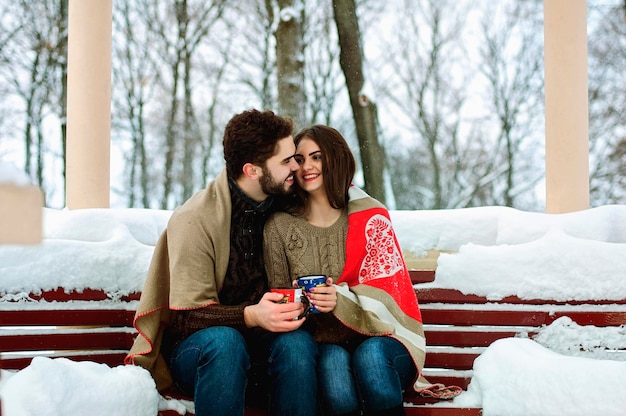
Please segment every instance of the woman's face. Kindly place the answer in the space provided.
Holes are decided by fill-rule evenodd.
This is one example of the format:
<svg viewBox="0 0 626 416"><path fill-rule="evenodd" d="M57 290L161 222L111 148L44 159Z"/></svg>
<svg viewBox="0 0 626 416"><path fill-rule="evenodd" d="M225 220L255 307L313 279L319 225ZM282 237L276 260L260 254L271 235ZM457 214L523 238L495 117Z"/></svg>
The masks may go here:
<svg viewBox="0 0 626 416"><path fill-rule="evenodd" d="M296 180L302 189L309 193L320 191L324 192L322 170L322 153L317 143L308 137L302 138L297 146L295 158L299 165L299 169L296 173Z"/></svg>

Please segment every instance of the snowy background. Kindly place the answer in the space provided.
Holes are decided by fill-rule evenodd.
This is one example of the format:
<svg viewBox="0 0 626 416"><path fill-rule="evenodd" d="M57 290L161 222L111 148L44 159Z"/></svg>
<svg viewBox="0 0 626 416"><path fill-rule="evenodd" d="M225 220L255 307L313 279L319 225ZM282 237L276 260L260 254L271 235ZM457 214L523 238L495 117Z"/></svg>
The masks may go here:
<svg viewBox="0 0 626 416"><path fill-rule="evenodd" d="M8 184L20 186L30 185L31 182L28 176L13 163L10 163L0 160L0 184Z"/></svg>
<svg viewBox="0 0 626 416"><path fill-rule="evenodd" d="M402 249L419 257L430 249L454 251L439 257L436 281L420 286L452 288L494 299L516 294L521 298L552 298L558 300L626 298L626 206L604 206L575 213L555 215L524 212L510 208L493 207L430 211L390 211ZM482 406L486 415L625 415L626 405L626 327L600 328L579 326L565 318L543 328L535 339L509 338L495 342L475 361L473 378L468 390L454 400L455 405ZM44 241L36 246L0 245L0 305L35 292L59 287L80 289L93 288L120 295L141 290L155 243L171 215L171 211L135 209L90 209L70 211L44 208ZM111 368L101 364L40 357L20 373L2 372L0 388L4 416L85 414L102 415L155 416L157 409L173 408L182 412L188 403L166 401L159 396L149 375L145 370L131 366Z"/></svg>

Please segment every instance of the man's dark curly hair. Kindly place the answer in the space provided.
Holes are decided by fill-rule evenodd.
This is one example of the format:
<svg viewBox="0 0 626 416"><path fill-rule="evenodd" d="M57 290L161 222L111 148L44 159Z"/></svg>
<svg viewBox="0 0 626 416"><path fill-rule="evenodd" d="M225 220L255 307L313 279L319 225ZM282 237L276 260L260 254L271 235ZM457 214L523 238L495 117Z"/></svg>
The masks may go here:
<svg viewBox="0 0 626 416"><path fill-rule="evenodd" d="M261 111L252 109L233 116L226 126L223 141L223 149L227 172L231 178L236 179L240 177L244 164L249 163L261 166L265 166L266 161L276 153L278 140L292 135L295 126L292 118L279 116L270 110Z"/></svg>

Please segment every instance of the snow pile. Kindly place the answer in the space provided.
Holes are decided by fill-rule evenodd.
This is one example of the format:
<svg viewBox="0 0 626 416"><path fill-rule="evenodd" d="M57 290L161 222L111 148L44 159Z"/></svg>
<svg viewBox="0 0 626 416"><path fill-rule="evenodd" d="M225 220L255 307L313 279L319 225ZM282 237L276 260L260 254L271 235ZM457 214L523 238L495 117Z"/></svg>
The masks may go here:
<svg viewBox="0 0 626 416"><path fill-rule="evenodd" d="M622 362L565 356L552 351L531 340L516 338L507 338L496 341L480 356L474 361L474 373L467 391L455 399L456 405L483 406L483 416L501 415L514 416L586 416L591 415L614 416L622 416L626 407L626 362Z"/></svg>
<svg viewBox="0 0 626 416"><path fill-rule="evenodd" d="M63 358L52 359L37 356L27 368L9 377L0 391L0 395L2 399L3 413L9 416L56 416L60 415L125 416L153 416L157 414L160 396L149 372L137 366L122 366L111 368L106 365L92 362L76 362Z"/></svg>
<svg viewBox="0 0 626 416"><path fill-rule="evenodd" d="M568 214L546 214L525 212L505 207L472 208L448 211L394 211L392 218L401 246L419 256L429 249L456 251L452 254L442 253L438 260L437 279L429 286L457 289L466 294L478 294L494 301L513 294L524 299L585 300L626 299L626 206L605 206Z"/></svg>
<svg viewBox="0 0 626 416"><path fill-rule="evenodd" d="M156 242L171 215L171 211L139 209L102 209L64 210L44 209L44 227L42 244L34 246L0 246L0 296L7 293L16 294L38 293L42 290L53 290L59 287L72 288L80 291L86 288L101 289L110 294L121 295L141 291Z"/></svg>
<svg viewBox="0 0 626 416"><path fill-rule="evenodd" d="M568 317L564 316L556 320L549 325L542 328L532 339L550 350L564 355L607 360L626 361L626 323L620 326L610 327L580 326Z"/></svg>

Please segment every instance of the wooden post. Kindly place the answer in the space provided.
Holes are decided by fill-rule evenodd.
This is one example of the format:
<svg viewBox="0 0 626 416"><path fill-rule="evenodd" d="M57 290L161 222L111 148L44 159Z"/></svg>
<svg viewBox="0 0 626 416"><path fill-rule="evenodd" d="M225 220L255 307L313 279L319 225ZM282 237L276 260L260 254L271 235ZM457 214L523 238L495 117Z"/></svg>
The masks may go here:
<svg viewBox="0 0 626 416"><path fill-rule="evenodd" d="M111 82L112 20L112 0L70 0L68 12L68 76L67 121L66 204L69 209L86 208L108 208L110 204L110 148Z"/></svg>
<svg viewBox="0 0 626 416"><path fill-rule="evenodd" d="M546 212L551 213L565 213L589 208L589 167L588 120L587 34L586 7L586 0L544 0L545 83L546 163Z"/></svg>

